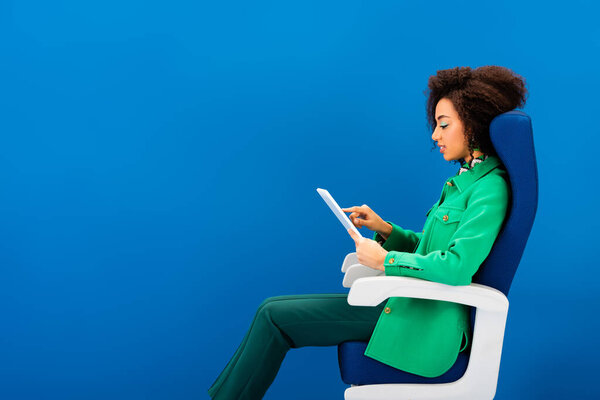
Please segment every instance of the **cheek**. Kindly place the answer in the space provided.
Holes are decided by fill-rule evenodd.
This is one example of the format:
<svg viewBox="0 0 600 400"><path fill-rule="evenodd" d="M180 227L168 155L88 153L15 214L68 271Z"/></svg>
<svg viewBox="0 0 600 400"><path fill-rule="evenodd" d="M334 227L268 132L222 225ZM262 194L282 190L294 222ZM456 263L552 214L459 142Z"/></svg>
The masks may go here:
<svg viewBox="0 0 600 400"><path fill-rule="evenodd" d="M455 151L460 150L463 146L464 148L464 143L465 139L463 134L460 131L454 130L449 137L449 141Z"/></svg>

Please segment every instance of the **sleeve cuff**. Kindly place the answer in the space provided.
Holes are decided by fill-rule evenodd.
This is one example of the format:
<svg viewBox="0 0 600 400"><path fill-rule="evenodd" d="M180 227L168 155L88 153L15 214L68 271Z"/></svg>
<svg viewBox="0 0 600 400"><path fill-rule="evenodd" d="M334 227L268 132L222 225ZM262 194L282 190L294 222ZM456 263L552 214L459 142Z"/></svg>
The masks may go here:
<svg viewBox="0 0 600 400"><path fill-rule="evenodd" d="M374 242L375 241L383 247L386 241L378 232L375 232L373 238Z"/></svg>
<svg viewBox="0 0 600 400"><path fill-rule="evenodd" d="M410 252L414 252L415 249L420 239L420 233L416 233L412 231L399 226L390 221L384 221L392 226L392 230L386 240L379 233L375 232L373 240L380 244L385 250L389 251Z"/></svg>
<svg viewBox="0 0 600 400"><path fill-rule="evenodd" d="M384 267L385 275L390 276L402 276L402 269L398 265L400 254L394 251L389 251L386 256L384 260Z"/></svg>
<svg viewBox="0 0 600 400"><path fill-rule="evenodd" d="M392 250L394 240L393 236L395 236L395 232L393 232L397 229L394 224L390 221L384 221L387 223L391 225L392 226L392 230L388 236L385 240L382 235L377 232L374 233L373 240L380 244L384 249L389 251ZM392 238L392 240L389 239Z"/></svg>
<svg viewBox="0 0 600 400"><path fill-rule="evenodd" d="M402 261L405 255L401 252L393 251L389 251L384 260L384 265L385 275L394 276L406 276L413 275L408 271L421 271L423 268L419 268L405 265L403 265L407 263Z"/></svg>

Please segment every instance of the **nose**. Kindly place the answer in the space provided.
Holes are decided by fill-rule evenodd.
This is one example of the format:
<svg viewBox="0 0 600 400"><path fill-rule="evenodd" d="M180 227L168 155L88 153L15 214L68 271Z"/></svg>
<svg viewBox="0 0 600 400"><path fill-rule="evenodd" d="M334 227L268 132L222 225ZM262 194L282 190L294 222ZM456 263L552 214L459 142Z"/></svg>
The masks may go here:
<svg viewBox="0 0 600 400"><path fill-rule="evenodd" d="M438 141L440 137L438 130L438 128L436 128L432 133L432 138L434 141Z"/></svg>

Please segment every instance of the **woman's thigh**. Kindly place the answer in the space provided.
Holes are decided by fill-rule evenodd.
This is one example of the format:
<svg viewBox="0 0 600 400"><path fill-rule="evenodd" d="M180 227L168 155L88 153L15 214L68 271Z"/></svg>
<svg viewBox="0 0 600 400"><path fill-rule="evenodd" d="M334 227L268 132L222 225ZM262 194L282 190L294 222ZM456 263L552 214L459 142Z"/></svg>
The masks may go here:
<svg viewBox="0 0 600 400"><path fill-rule="evenodd" d="M284 335L292 348L307 346L329 346L338 344L348 340L369 340L378 319L384 306L385 302L375 307L349 305L347 301L347 294L301 294L270 297L263 301L258 311L262 316L269 319Z"/></svg>

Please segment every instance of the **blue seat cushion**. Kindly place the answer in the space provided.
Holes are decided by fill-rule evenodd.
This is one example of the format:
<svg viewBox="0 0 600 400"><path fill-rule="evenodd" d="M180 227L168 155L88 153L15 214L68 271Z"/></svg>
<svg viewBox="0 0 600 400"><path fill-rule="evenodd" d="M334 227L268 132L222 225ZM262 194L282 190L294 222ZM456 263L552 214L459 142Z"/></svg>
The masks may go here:
<svg viewBox="0 0 600 400"><path fill-rule="evenodd" d="M403 371L382 363L363 354L367 346L367 342L359 341L348 341L338 345L338 359L342 380L347 384L359 385L374 384L399 383L446 383L453 382L461 378L464 374L468 365L470 346L464 351L459 354L456 362L448 371L439 377L431 378L424 377Z"/></svg>

